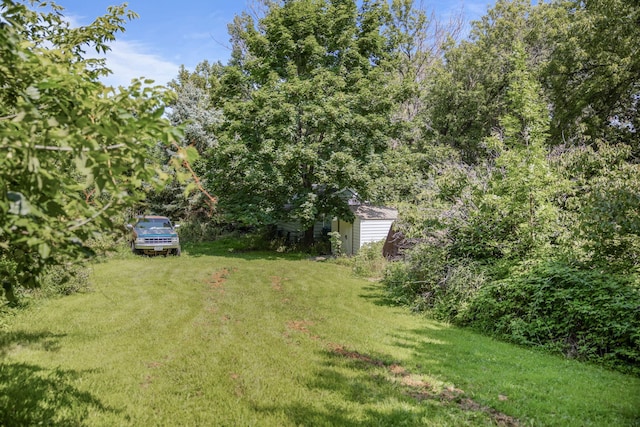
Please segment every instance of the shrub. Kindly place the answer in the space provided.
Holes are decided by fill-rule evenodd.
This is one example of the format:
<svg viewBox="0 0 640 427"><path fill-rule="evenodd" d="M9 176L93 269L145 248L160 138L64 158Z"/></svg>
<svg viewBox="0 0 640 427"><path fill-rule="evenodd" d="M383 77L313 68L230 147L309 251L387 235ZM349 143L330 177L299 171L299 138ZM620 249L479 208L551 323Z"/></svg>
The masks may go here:
<svg viewBox="0 0 640 427"><path fill-rule="evenodd" d="M450 260L447 246L436 246L429 244L423 244L417 246L409 252L407 262L399 262L391 264L386 270L383 281L391 298L399 304L408 305L415 311L424 311L439 320L450 321L454 320L465 307L485 281L484 270L478 264L462 260Z"/></svg>
<svg viewBox="0 0 640 427"><path fill-rule="evenodd" d="M89 270L85 265L72 264L67 265L58 265L47 268L42 278L41 285L41 292L43 296L68 295L87 290L89 286Z"/></svg>
<svg viewBox="0 0 640 427"><path fill-rule="evenodd" d="M391 262L384 271L383 282L385 288L388 293L391 300L400 305L410 305L415 301L418 291L414 289L410 266L404 262Z"/></svg>
<svg viewBox="0 0 640 427"><path fill-rule="evenodd" d="M97 234L86 242L86 246L98 256L104 258L108 258L116 254L130 251L126 242L125 234L115 232L117 233L105 233Z"/></svg>
<svg viewBox="0 0 640 427"><path fill-rule="evenodd" d="M465 312L469 304L473 299L478 291L486 282L484 271L477 264L462 262L454 266L447 268L446 274L438 285L433 291L431 304L433 308L432 313L434 318L446 321L454 321L460 314Z"/></svg>
<svg viewBox="0 0 640 427"><path fill-rule="evenodd" d="M621 370L640 374L640 291L634 276L613 275L597 270L581 270L559 262L544 262L517 276L495 282L481 288L466 310L458 317L459 323L470 326L483 332L520 344L540 347L584 360L595 361Z"/></svg>
<svg viewBox="0 0 640 427"><path fill-rule="evenodd" d="M2 290L0 291L11 305L17 304L17 298L14 292L14 287L16 283L17 269L17 264L5 255L4 254L0 256L0 283L2 286Z"/></svg>
<svg viewBox="0 0 640 427"><path fill-rule="evenodd" d="M387 262L383 255L383 249L384 241L379 242L364 244L353 258L353 271L357 276L364 277L378 277L382 276Z"/></svg>
<svg viewBox="0 0 640 427"><path fill-rule="evenodd" d="M220 227L212 221L195 219L180 223L180 227L178 229L178 233L182 242L187 243L193 243L209 241L213 241L221 235L222 231Z"/></svg>
<svg viewBox="0 0 640 427"><path fill-rule="evenodd" d="M418 311L427 310L433 308L431 295L433 291L438 285L444 274L447 255L447 248L426 244L420 244L406 253L406 262L394 263L385 273L383 281L390 293L391 298L400 304L410 305L413 310Z"/></svg>
<svg viewBox="0 0 640 427"><path fill-rule="evenodd" d="M337 231L333 231L328 233L331 249L331 253L337 257L339 257L343 255L341 234Z"/></svg>

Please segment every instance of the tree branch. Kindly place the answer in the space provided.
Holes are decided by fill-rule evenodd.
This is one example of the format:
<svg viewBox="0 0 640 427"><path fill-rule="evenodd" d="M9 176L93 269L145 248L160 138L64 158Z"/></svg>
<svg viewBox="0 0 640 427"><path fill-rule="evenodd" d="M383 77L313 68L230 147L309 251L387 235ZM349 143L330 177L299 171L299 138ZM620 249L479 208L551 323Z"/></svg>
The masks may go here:
<svg viewBox="0 0 640 427"><path fill-rule="evenodd" d="M69 231L73 231L87 224L95 219L101 215L107 210L110 208L113 203L113 200L107 203L101 210L97 212L89 218L86 219L69 227L68 229Z"/></svg>

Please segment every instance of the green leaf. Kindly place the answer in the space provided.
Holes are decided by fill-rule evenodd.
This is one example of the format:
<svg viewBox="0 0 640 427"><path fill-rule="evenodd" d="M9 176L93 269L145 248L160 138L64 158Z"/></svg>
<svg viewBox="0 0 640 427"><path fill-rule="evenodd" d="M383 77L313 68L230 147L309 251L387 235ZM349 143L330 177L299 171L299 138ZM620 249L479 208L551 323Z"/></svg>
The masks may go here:
<svg viewBox="0 0 640 427"><path fill-rule="evenodd" d="M51 250L50 246L46 243L42 243L38 245L38 252L40 256L44 259L46 259L50 256L51 252Z"/></svg>
<svg viewBox="0 0 640 427"><path fill-rule="evenodd" d="M186 150L186 158L189 163L192 164L197 160L200 156L197 149L194 147L188 147Z"/></svg>

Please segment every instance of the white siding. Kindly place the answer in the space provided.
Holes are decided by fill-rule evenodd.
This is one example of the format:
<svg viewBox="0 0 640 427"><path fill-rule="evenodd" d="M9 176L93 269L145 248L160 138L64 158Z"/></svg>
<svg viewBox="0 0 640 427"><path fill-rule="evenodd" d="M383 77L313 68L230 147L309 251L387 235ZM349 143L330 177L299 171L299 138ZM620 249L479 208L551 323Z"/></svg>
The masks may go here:
<svg viewBox="0 0 640 427"><path fill-rule="evenodd" d="M361 226L360 243L358 247L362 247L365 243L377 242L386 239L389 231L394 220L361 220Z"/></svg>
<svg viewBox="0 0 640 427"><path fill-rule="evenodd" d="M355 255L364 244L385 240L394 221L397 217L397 210L392 208L366 205L360 205L350 207L355 216L354 222L350 223L336 219L332 222L332 231L339 231L342 239L343 245L342 249L344 254L349 255Z"/></svg>

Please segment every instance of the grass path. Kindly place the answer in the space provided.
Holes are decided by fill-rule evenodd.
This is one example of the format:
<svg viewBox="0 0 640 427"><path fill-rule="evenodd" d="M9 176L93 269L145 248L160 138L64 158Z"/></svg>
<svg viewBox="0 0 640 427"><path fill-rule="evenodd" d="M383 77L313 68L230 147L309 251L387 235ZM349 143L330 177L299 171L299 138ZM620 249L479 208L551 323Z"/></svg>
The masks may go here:
<svg viewBox="0 0 640 427"><path fill-rule="evenodd" d="M640 379L500 343L472 333L432 322L387 304L377 284L353 277L348 268L330 263L261 253L236 254L211 246L198 246L178 258L150 258L126 257L93 266L91 292L35 304L7 321L0 335L0 425L175 426L295 426L538 425L579 426L640 425Z"/></svg>

